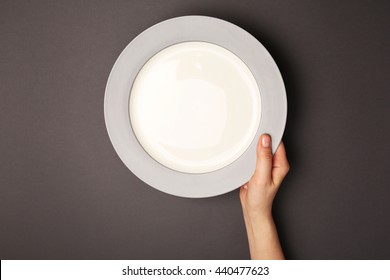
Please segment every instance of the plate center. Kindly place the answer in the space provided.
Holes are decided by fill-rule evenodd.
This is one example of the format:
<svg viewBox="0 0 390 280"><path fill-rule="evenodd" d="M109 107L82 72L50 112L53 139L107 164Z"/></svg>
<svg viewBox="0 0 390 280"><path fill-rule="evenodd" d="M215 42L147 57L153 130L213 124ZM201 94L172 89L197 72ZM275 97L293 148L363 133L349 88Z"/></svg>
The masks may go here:
<svg viewBox="0 0 390 280"><path fill-rule="evenodd" d="M129 108L130 119L133 130L139 142L146 152L159 163L173 170L190 173L202 173L214 171L227 166L241 156L249 146L257 132L260 123L261 111L261 102L259 89L252 73L242 60L226 49L211 43L199 42L184 42L167 47L156 54L145 64L138 74L133 84L130 95Z"/></svg>

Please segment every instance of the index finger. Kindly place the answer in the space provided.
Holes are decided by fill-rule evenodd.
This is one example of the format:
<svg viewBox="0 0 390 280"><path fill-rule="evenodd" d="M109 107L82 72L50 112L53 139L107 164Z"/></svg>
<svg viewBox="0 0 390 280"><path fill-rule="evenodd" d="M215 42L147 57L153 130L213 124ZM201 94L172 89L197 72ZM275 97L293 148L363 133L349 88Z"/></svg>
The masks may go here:
<svg viewBox="0 0 390 280"><path fill-rule="evenodd" d="M273 162L273 170L272 175L275 185L279 185L282 181L289 170L289 164L287 158L285 147L283 142L281 141L274 155Z"/></svg>

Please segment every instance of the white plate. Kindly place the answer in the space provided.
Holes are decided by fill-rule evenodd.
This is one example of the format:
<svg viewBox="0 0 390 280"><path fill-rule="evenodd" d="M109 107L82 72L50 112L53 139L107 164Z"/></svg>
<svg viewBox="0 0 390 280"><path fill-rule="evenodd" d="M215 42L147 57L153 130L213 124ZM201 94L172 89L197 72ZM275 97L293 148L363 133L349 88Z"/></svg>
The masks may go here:
<svg viewBox="0 0 390 280"><path fill-rule="evenodd" d="M184 42L166 48L155 55L144 65L134 81L130 96L130 121L135 134L141 145L150 156L165 166L177 171L192 173L202 173L215 171L228 165L241 156L249 146L257 132L260 122L260 93L255 79L249 69L236 55L221 47L210 43L200 42Z"/></svg>
<svg viewBox="0 0 390 280"><path fill-rule="evenodd" d="M268 132L273 138L273 151L279 145L284 129L287 112L286 94L282 78L275 62L263 46L252 36L242 29L228 22L215 18L200 16L186 16L168 20L153 26L142 33L127 46L116 61L107 83L104 104L105 121L111 141L120 158L133 173L149 185L164 192L183 197L209 197L228 192L247 182L255 168L256 146L259 135Z"/></svg>

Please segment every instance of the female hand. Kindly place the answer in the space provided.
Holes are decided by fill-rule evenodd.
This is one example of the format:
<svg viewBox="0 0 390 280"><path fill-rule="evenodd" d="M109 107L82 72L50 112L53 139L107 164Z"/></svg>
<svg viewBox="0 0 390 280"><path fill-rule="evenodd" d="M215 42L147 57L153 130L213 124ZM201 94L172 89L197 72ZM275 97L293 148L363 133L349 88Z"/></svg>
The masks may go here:
<svg viewBox="0 0 390 280"><path fill-rule="evenodd" d="M284 259L283 255L272 216L272 207L273 201L279 187L289 170L289 167L284 146L282 142L280 144L274 155L272 155L272 147L270 135L264 134L259 139L257 150L257 160L255 172L247 184L241 187L240 192L240 196L249 243L252 259Z"/></svg>

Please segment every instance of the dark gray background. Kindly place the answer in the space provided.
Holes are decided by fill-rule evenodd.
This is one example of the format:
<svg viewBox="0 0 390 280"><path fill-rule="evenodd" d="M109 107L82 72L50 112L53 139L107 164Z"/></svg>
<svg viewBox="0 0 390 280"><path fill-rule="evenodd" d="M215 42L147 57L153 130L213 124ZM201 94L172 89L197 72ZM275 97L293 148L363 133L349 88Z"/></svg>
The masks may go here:
<svg viewBox="0 0 390 280"><path fill-rule="evenodd" d="M103 103L105 84L113 63L124 47L139 33L153 24L172 17L195 14L219 17L241 26L260 40L271 53L279 66L286 84L289 106L287 126L284 138L292 170L281 187L274 205L274 213L286 257L296 259L390 259L390 253L390 151L389 76L390 68L389 1L213 1L209 0L177 1L8 1L0 0L0 258L6 259L245 259L249 257L246 236L237 191L209 199L184 199L164 194L149 187L134 176L118 158L109 140L104 124Z"/></svg>

